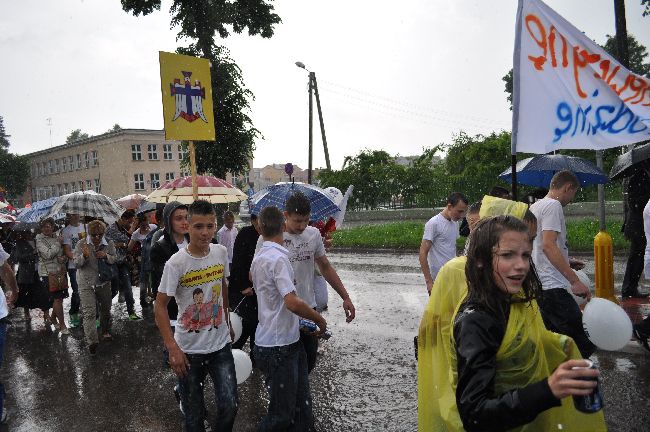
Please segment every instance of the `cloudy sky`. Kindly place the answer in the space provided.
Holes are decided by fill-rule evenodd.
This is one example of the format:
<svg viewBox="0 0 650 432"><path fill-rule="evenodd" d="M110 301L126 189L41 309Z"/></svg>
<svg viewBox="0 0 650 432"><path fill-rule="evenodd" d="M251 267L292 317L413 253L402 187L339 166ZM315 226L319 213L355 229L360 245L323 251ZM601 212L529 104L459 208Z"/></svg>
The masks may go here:
<svg viewBox="0 0 650 432"><path fill-rule="evenodd" d="M299 60L317 75L332 166L339 169L345 156L357 154L362 149L383 149L392 154L408 155L420 153L421 149L449 141L461 130L474 134L510 128L511 117L501 78L511 68L517 0L401 0L281 0L273 3L282 19L272 40L238 35L222 41L242 69L246 85L256 96L250 116L265 138L257 141L254 166L288 162L307 167L308 119L307 72L294 66ZM92 135L104 133L116 123L125 128L163 129L158 51L173 52L178 45L175 29L170 29L169 1L164 0L160 11L146 17L134 17L122 11L119 0L4 1L0 18L0 75L3 89L0 107L13 152L22 154L62 144L71 130L78 128ZM549 5L598 43L603 44L607 34L615 34L613 0L547 0ZM639 0L626 0L628 32L650 48L650 17L643 17ZM314 166L325 166L316 115Z"/></svg>

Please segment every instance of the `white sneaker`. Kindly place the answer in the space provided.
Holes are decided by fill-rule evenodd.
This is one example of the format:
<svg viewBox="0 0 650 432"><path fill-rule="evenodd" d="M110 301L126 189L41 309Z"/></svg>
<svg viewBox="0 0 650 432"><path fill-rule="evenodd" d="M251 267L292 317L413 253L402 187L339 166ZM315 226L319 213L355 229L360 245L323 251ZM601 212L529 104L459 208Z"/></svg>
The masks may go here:
<svg viewBox="0 0 650 432"><path fill-rule="evenodd" d="M6 408L4 407L3 406L2 413L2 414L0 418L0 424L5 424L8 422L9 416Z"/></svg>

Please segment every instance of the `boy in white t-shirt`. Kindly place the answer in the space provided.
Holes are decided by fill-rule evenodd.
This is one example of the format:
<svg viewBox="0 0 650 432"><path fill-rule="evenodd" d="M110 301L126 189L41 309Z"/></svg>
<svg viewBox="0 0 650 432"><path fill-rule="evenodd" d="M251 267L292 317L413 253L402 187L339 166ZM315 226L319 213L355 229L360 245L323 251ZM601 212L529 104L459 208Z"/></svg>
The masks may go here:
<svg viewBox="0 0 650 432"><path fill-rule="evenodd" d="M70 321L70 327L75 328L80 327L79 309L80 311L80 298L76 275L76 265L75 267L73 252L78 242L85 234L85 230L84 225L80 223L80 214L67 213L68 225L62 230L63 244L63 250L65 255L68 259L67 266L67 272L69 277L72 290L69 313Z"/></svg>
<svg viewBox="0 0 650 432"><path fill-rule="evenodd" d="M188 245L177 252L165 263L154 311L157 325L169 354L169 364L179 379L178 388L185 417L186 431L202 431L204 426L203 384L208 373L213 381L217 408L216 431L231 431L237 411L237 393L235 368L230 344L235 335L229 323L227 281L229 274L227 252L222 245L211 244L216 228L215 211L209 202L200 200L195 202L189 207L188 216L190 241ZM171 328L166 305L173 296L178 306L178 318L174 333Z"/></svg>
<svg viewBox="0 0 650 432"><path fill-rule="evenodd" d="M318 330L310 335L317 336L326 331L326 322L319 313L298 297L294 283L294 272L289 259L289 251L283 247L284 216L280 210L275 207L265 207L259 215L259 224L263 240L263 246L252 262L251 269L252 282L257 294L259 322L255 333L255 345L253 353L257 367L264 373L270 400L267 414L261 421L258 427L258 431L294 430L299 431L309 431L313 422L312 404L309 386L307 358L304 346L300 341L299 316L312 321L318 325Z"/></svg>

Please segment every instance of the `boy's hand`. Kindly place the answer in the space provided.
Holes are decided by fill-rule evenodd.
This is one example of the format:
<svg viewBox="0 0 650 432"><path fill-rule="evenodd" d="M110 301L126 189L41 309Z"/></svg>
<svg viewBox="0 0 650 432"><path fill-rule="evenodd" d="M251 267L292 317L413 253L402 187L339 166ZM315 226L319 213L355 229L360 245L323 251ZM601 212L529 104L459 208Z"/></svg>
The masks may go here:
<svg viewBox="0 0 650 432"><path fill-rule="evenodd" d="M317 337L321 335L325 332L327 328L327 324L325 320L322 316L319 315L319 319L314 321L318 327L316 331L309 333L311 336L315 336Z"/></svg>
<svg viewBox="0 0 650 432"><path fill-rule="evenodd" d="M241 291L241 294L245 296L252 296L254 293L252 286Z"/></svg>
<svg viewBox="0 0 650 432"><path fill-rule="evenodd" d="M343 301L343 308L345 312L346 316L346 322L351 322L355 317L355 308L349 297Z"/></svg>
<svg viewBox="0 0 650 432"><path fill-rule="evenodd" d="M189 366L189 361L187 357L183 351L177 346L179 345L175 345L169 349L169 362L172 369L177 376L181 378L187 376L187 370Z"/></svg>

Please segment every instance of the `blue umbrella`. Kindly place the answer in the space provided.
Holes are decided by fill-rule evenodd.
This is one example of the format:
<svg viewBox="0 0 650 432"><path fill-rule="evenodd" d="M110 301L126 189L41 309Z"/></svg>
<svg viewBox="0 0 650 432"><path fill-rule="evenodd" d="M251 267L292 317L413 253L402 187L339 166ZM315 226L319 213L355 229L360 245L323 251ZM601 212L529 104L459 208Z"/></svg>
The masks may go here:
<svg viewBox="0 0 650 432"><path fill-rule="evenodd" d="M608 176L600 169L590 162L581 158L577 157L561 155L539 155L534 157L524 159L518 162L516 166L517 178L517 183L538 187L548 188L553 175L559 171L568 170L575 174L583 187L588 185L597 184L604 184L608 182ZM499 175L500 179L511 182L512 176L511 168L508 168Z"/></svg>
<svg viewBox="0 0 650 432"><path fill-rule="evenodd" d="M17 216L17 221L24 222L38 222L44 218L50 211L57 199L57 197L53 197L44 200L33 202L31 205L31 207L24 210ZM59 219L65 217L65 214L60 215L60 214L54 215L54 220Z"/></svg>
<svg viewBox="0 0 650 432"><path fill-rule="evenodd" d="M280 183L270 186L265 190L259 192L251 198L252 207L250 211L251 214L259 214L264 207L271 206L275 206L282 210L288 197L296 192L301 192L309 199L311 206L311 220L319 220L327 218L331 216L340 210L338 207L324 190L318 187L300 182L292 183Z"/></svg>

